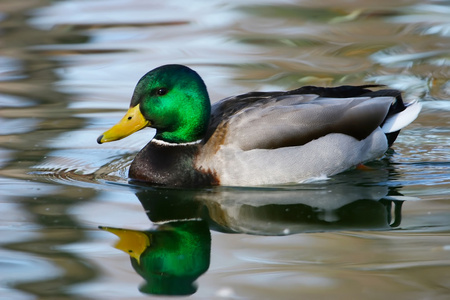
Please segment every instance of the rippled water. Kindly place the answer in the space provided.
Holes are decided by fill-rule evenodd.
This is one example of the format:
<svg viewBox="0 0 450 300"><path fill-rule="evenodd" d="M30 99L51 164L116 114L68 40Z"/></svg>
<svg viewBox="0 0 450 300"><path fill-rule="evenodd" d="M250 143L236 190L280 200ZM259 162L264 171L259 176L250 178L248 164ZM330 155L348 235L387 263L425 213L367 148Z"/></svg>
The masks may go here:
<svg viewBox="0 0 450 300"><path fill-rule="evenodd" d="M121 299L166 298L166 294L189 295L194 299L381 299L448 299L450 294L450 155L449 150L450 72L450 7L446 1L353 1L207 1L166 1L162 3L146 1L22 1L8 0L0 4L0 299ZM119 142L98 146L96 137L119 119L127 107L136 81L149 70L165 63L186 64L198 71L205 80L213 102L233 94L256 90L266 91L294 88L301 85L330 85L378 83L403 90L406 99L421 98L423 110L418 119L401 133L393 149L380 161L372 163L370 171L353 170L324 181L300 185L259 188L219 188L188 190L135 186L127 183L127 169L137 151L144 146L153 133L148 129Z"/></svg>

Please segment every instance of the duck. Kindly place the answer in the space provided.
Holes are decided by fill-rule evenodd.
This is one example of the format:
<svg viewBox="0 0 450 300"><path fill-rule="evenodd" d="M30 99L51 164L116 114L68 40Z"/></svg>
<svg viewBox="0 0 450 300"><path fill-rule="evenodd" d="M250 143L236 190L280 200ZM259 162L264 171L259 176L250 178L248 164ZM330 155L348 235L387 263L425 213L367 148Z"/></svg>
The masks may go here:
<svg viewBox="0 0 450 300"><path fill-rule="evenodd" d="M299 184L317 179L325 179L368 162L381 158L396 139L401 129L415 120L422 108L418 99L405 104L399 90L382 88L378 85L324 87L304 86L290 91L252 92L229 97L211 104L206 85L198 73L185 65L171 64L158 67L145 74L138 82L134 90L128 111L118 123L97 138L99 144L119 140L147 127L155 128L156 133L144 148L137 153L129 168L128 175L130 181L157 185L179 187L224 186L261 186Z"/></svg>

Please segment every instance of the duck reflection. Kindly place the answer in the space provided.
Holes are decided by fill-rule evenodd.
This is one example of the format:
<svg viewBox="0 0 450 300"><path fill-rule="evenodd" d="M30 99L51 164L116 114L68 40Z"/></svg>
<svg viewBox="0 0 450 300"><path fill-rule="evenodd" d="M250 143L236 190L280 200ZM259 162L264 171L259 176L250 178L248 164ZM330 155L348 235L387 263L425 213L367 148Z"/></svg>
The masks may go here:
<svg viewBox="0 0 450 300"><path fill-rule="evenodd" d="M147 281L140 289L143 293L174 295L187 295L196 292L194 281L209 268L211 243L210 230L231 233L241 233L261 235L283 235L307 232L342 230L386 230L400 225L402 203L406 198L398 192L399 187L393 187L375 180L371 181L358 175L354 179L345 174L330 181L286 187L258 188L231 188L221 187L206 189L183 189L143 186L136 186L136 195L144 208L148 217L153 224L160 224L151 230L143 231L100 227L119 236L120 240L116 247L130 255L133 268Z"/></svg>
<svg viewBox="0 0 450 300"><path fill-rule="evenodd" d="M153 222L163 222L167 220L174 220L198 218L204 220L209 224L209 228L216 231L264 235L282 235L309 232L341 230L381 230L399 226L401 219L401 209L404 197L396 193L394 188L389 188L385 186L356 186L336 184L337 185L310 185L305 187L292 189L244 189L222 188L210 190L182 190L158 188L154 189L146 189L136 193L149 218Z"/></svg>
<svg viewBox="0 0 450 300"><path fill-rule="evenodd" d="M139 275L145 279L145 283L139 289L142 293L152 294L175 295L189 295L195 293L196 289L194 281L209 268L210 260L211 237L207 222L200 220L169 222L147 231L142 231L105 227L99 228L117 235L120 239L115 247L130 255L132 266Z"/></svg>

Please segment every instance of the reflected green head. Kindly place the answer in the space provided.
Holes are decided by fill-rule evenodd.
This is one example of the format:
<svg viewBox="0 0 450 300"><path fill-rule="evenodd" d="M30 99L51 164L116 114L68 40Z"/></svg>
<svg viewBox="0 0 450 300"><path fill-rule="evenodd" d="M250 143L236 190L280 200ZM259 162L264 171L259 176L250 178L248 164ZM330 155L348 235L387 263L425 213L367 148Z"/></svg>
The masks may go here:
<svg viewBox="0 0 450 300"><path fill-rule="evenodd" d="M150 122L150 126L157 130L156 138L173 143L182 143L195 141L203 137L208 126L211 108L210 102L205 84L199 75L194 71L186 66L178 65L164 65L153 70L144 75L139 81L135 89L131 102L131 108L139 104L142 115Z"/></svg>

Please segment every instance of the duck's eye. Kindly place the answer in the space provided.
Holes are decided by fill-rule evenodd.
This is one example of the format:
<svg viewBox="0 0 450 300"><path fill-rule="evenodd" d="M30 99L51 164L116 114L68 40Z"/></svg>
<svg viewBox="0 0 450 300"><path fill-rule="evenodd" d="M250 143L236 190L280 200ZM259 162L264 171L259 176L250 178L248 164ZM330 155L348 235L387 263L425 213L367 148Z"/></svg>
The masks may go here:
<svg viewBox="0 0 450 300"><path fill-rule="evenodd" d="M162 96L167 94L168 90L165 88L159 88L157 91L157 95Z"/></svg>

